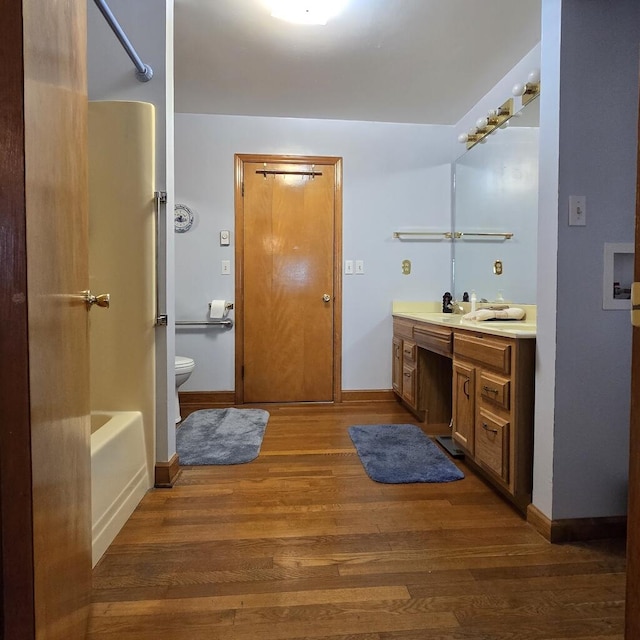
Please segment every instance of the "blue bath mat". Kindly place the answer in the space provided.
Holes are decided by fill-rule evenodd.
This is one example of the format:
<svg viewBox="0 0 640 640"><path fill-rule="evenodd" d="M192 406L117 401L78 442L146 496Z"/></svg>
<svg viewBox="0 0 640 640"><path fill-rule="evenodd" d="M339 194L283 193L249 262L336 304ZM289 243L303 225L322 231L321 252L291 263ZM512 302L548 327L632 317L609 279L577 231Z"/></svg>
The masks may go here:
<svg viewBox="0 0 640 640"><path fill-rule="evenodd" d="M245 409L227 408L225 409L208 409L196 411L190 414L179 427L176 434L176 447L181 465L231 465L249 462L258 456L269 417L269 412L259 409Z"/></svg>
<svg viewBox="0 0 640 640"><path fill-rule="evenodd" d="M366 472L372 480L382 483L438 483L455 481L464 478L464 475L439 447L416 426L408 424L392 425L380 424L378 425L357 425L349 427L348 432Z"/></svg>

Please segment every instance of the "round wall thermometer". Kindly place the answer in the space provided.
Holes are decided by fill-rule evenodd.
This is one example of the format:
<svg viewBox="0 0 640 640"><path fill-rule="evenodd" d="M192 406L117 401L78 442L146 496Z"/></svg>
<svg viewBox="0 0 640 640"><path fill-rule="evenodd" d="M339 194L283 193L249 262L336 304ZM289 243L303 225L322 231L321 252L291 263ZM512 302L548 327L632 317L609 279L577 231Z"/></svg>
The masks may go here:
<svg viewBox="0 0 640 640"><path fill-rule="evenodd" d="M190 208L182 204L176 204L174 210L174 226L175 232L182 233L189 231L193 223L194 215Z"/></svg>

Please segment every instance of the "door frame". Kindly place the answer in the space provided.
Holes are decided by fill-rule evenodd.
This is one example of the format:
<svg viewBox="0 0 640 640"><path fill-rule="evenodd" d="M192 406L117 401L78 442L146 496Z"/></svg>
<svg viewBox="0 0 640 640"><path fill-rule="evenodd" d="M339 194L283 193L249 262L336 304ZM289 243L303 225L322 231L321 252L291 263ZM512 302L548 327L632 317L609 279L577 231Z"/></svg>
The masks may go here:
<svg viewBox="0 0 640 640"><path fill-rule="evenodd" d="M640 637L640 328L632 325L632 350L629 461L627 532L627 572L625 614L625 638L631 640ZM638 113L638 128L635 232L634 282L640 282L640 107Z"/></svg>
<svg viewBox="0 0 640 640"><path fill-rule="evenodd" d="M342 399L342 276L341 270L342 260L342 158L331 156L268 155L262 154L235 154L235 192L234 197L235 219L235 360L235 404L244 404L244 388L242 370L244 359L244 226L244 209L243 194L245 163L290 164L312 164L333 169L335 182L334 202L333 279L333 403L339 403Z"/></svg>

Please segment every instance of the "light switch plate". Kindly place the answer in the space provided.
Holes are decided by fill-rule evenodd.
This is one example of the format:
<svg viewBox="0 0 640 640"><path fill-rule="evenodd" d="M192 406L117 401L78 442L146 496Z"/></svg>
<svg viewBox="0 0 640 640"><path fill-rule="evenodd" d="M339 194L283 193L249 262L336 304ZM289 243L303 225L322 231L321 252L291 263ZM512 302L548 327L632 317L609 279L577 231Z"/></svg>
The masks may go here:
<svg viewBox="0 0 640 640"><path fill-rule="evenodd" d="M230 260L222 260L221 263L221 275L230 275L231 271Z"/></svg>
<svg viewBox="0 0 640 640"><path fill-rule="evenodd" d="M358 274L364 274L364 261L362 260L356 260L355 263L355 273Z"/></svg>
<svg viewBox="0 0 640 640"><path fill-rule="evenodd" d="M228 246L230 243L230 231L228 230L221 230L220 233L220 246Z"/></svg>
<svg viewBox="0 0 640 640"><path fill-rule="evenodd" d="M586 226L586 196L569 196L569 226Z"/></svg>
<svg viewBox="0 0 640 640"><path fill-rule="evenodd" d="M344 274L349 275L354 273L354 265L353 260L345 260Z"/></svg>

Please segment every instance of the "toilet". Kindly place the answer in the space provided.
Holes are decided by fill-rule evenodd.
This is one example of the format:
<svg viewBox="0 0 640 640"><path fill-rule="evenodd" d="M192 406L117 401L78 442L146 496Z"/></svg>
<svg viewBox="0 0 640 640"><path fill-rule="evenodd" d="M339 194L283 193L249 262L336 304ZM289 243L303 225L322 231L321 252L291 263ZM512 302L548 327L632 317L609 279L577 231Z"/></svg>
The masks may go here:
<svg viewBox="0 0 640 640"><path fill-rule="evenodd" d="M181 422L178 388L187 381L194 369L195 363L193 359L191 358L180 356L175 356L175 376L176 390L175 394L176 414L176 418L175 423Z"/></svg>

